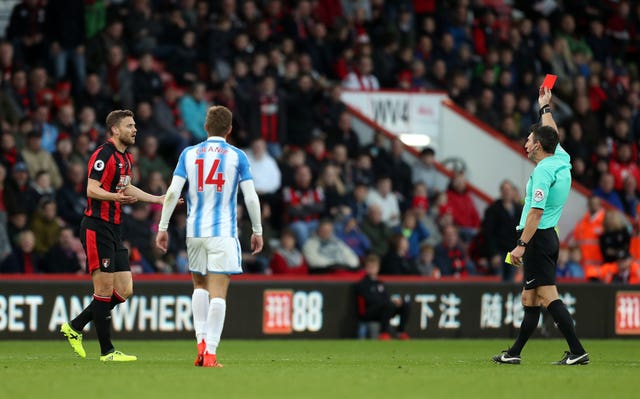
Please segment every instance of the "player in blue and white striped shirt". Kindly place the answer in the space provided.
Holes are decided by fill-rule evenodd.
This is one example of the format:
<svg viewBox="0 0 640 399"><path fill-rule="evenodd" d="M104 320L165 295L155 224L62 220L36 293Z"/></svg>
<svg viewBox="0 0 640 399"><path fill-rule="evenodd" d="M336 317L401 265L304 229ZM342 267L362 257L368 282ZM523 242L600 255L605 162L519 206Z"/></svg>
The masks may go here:
<svg viewBox="0 0 640 399"><path fill-rule="evenodd" d="M167 228L183 187L188 181L187 252L194 285L192 308L198 351L195 366L222 367L215 358L224 322L226 307L226 297L231 274L242 274L240 246L237 235L237 192L239 186L243 193L245 205L252 223L251 249L255 255L262 250L263 242L259 200L254 185L248 160L244 152L225 141L231 130L232 113L226 108L221 106L212 106L207 113L205 127L208 133L208 139L196 145L186 148L181 154L165 198L156 243L161 250L166 251L168 244Z"/></svg>

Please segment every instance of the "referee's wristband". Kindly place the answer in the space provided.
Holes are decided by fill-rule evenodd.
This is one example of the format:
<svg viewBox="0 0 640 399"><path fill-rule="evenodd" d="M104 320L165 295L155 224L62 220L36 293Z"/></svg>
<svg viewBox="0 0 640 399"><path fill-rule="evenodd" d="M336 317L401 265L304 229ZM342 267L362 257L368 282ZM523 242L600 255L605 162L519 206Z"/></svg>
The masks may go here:
<svg viewBox="0 0 640 399"><path fill-rule="evenodd" d="M539 111L539 115L540 117L544 114L553 112L548 104L541 107L541 109Z"/></svg>

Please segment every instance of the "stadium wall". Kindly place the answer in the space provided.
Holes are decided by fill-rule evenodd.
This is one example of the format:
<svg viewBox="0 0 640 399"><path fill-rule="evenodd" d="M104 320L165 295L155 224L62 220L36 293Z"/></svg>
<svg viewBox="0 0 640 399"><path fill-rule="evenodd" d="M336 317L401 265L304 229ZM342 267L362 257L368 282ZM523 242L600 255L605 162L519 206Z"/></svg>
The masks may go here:
<svg viewBox="0 0 640 399"><path fill-rule="evenodd" d="M318 278L294 279L245 276L234 282L229 293L227 318L223 338L257 339L272 338L332 339L356 337L358 328L354 287L356 278ZM434 281L422 278L398 278L387 278L389 291L406 299L412 306L407 332L414 338L514 338L523 315L520 299L521 286L482 279L474 282L454 280ZM0 339L55 339L60 325L80 312L90 301L91 283L84 276L35 281L17 277L0 280ZM136 281L136 294L113 311L112 319L116 337L124 339L188 339L193 337L191 314L191 284L187 276L160 276ZM558 288L575 321L580 336L587 338L640 337L640 286L624 286L565 283ZM544 314L537 332L537 336L560 337L550 317Z"/></svg>

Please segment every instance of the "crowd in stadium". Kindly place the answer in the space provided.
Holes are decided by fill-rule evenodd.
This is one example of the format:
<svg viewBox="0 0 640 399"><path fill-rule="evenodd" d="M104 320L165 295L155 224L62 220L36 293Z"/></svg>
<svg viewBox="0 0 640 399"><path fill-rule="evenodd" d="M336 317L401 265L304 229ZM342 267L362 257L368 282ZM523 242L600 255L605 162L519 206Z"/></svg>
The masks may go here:
<svg viewBox="0 0 640 399"><path fill-rule="evenodd" d="M640 138L640 3L616 1L385 0L26 0L16 3L0 45L0 273L84 273L85 258L77 234L86 199L87 162L92 150L106 139L104 123L107 112L123 107L134 111L138 132L133 152L136 163L134 184L153 194L165 193L180 150L205 138L204 117L210 104L224 105L235 113L231 142L247 151L262 204L265 250L255 257L249 253L250 226L245 215L238 215L246 271L257 273L348 273L361 269L363 257L371 251L381 257L381 274L443 276L502 275L505 280L514 280L514 269L503 267L504 254L512 248L521 209L521 190L509 181L500 184L501 197L481 215L473 204L464 174L457 174L449 181L434 168L438 153L427 147L413 165L403 160L404 145L379 133L371 144L363 145L351 126L352 118L340 100L342 89L444 90L464 110L515 142L522 143L537 120L537 85L547 72L558 76L553 105L561 142L572 157L574 179L613 207L605 211L595 197L567 247L561 250L559 276L614 281L619 273L602 274L601 262L628 263L627 268L639 268L633 248L634 222L640 216L638 146ZM169 254L160 254L153 243L162 206L138 203L128 207L122 229L135 273L183 273L187 271L185 240L186 207L178 208L171 223ZM603 219L616 219L611 229L626 233L626 241L601 240Z"/></svg>

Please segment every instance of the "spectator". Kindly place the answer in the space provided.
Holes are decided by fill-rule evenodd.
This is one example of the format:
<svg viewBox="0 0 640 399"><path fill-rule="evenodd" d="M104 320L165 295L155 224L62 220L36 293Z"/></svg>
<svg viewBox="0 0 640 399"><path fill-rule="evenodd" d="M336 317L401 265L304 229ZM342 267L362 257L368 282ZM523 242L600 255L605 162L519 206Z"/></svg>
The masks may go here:
<svg viewBox="0 0 640 399"><path fill-rule="evenodd" d="M338 174L338 170L334 165L326 164L323 168L317 180L316 186L322 189L325 197L325 209L324 216L328 217L334 220L339 220L351 213L350 207L349 209L346 189Z"/></svg>
<svg viewBox="0 0 640 399"><path fill-rule="evenodd" d="M78 125L78 135L86 135L90 138L93 143L96 143L104 141L105 135L105 127L96 121L96 113L94 109L88 106L86 106L81 108L79 116Z"/></svg>
<svg viewBox="0 0 640 399"><path fill-rule="evenodd" d="M619 193L622 202L624 207L624 212L632 218L636 218L638 207L640 204L640 198L638 197L637 182L635 178L631 175L627 175L623 180L623 185L622 189Z"/></svg>
<svg viewBox="0 0 640 399"><path fill-rule="evenodd" d="M127 61L122 46L118 45L114 45L108 49L108 54L107 63L103 65L98 72L101 81L105 82L104 89L110 100L117 107L129 109L133 107L132 77L127 65ZM91 87L95 93L91 93L94 97L100 93L100 86L96 87ZM88 84L84 87L89 89ZM89 83L95 85L94 81Z"/></svg>
<svg viewBox="0 0 640 399"><path fill-rule="evenodd" d="M0 264L0 274L5 273L11 273L32 274L41 272L41 258L34 252L35 242L35 238L33 232L29 230L25 230L18 235L16 246L12 253Z"/></svg>
<svg viewBox="0 0 640 399"><path fill-rule="evenodd" d="M7 228L7 211L4 198L5 187L5 183L7 176L7 170L4 164L0 163L0 264L11 252L12 248L10 239Z"/></svg>
<svg viewBox="0 0 640 399"><path fill-rule="evenodd" d="M371 249L371 244L367 236L363 233L358 224L358 222L353 216L347 216L342 229L337 233L338 238L345 242L354 252L361 261L365 256Z"/></svg>
<svg viewBox="0 0 640 399"><path fill-rule="evenodd" d="M284 187L283 192L283 197L285 213L285 222L296 236L296 240L299 246L303 246L313 231L317 229L320 216L325 211L325 201L324 194L321 188L312 186L312 179L311 172L308 166L302 165L295 170L295 185Z"/></svg>
<svg viewBox="0 0 640 399"><path fill-rule="evenodd" d="M205 140L208 136L204 129L206 113L209 105L205 98L205 92L206 88L203 82L194 82L191 86L190 92L182 97L178 102L178 106L180 117L190 135L190 139L191 143L196 143Z"/></svg>
<svg viewBox="0 0 640 399"><path fill-rule="evenodd" d="M427 188L427 194L428 198L433 198L437 193L445 191L447 184L445 179L441 173L436 169L435 152L432 148L428 147L421 151L420 156L420 162L413 165L412 172L412 180L414 184L419 183L423 183Z"/></svg>
<svg viewBox="0 0 640 399"><path fill-rule="evenodd" d="M341 85L346 89L352 90L375 91L380 89L380 85L376 76L372 74L373 70L373 64L371 58L363 55L358 61L357 68L346 76Z"/></svg>
<svg viewBox="0 0 640 399"><path fill-rule="evenodd" d="M52 197L43 197L38 204L38 208L30 224L30 229L33 233L35 238L35 243L34 252L40 256L42 256L58 241L60 233L61 227L60 221L57 215L57 205L55 201Z"/></svg>
<svg viewBox="0 0 640 399"><path fill-rule="evenodd" d="M101 30L98 34L91 38L87 44L87 53L86 58L87 64L87 68L90 74L99 72L101 66L107 62L108 49L114 46L119 46L123 49L126 49L126 44L124 40L124 26L121 20L113 17L107 24L105 28Z"/></svg>
<svg viewBox="0 0 640 399"><path fill-rule="evenodd" d="M7 90L7 93L13 107L14 112L18 114L18 117L29 116L36 105L35 99L35 95L27 85L27 76L25 70L16 70L11 77L11 83Z"/></svg>
<svg viewBox="0 0 640 399"><path fill-rule="evenodd" d="M396 233L403 235L408 241L408 257L415 260L419 255L421 244L429 237L430 233L424 225L419 221L415 212L410 209L402 215L402 222L396 229Z"/></svg>
<svg viewBox="0 0 640 399"><path fill-rule="evenodd" d="M621 143L617 148L617 155L616 159L612 159L609 164L609 172L614 176L614 189L620 191L623 187L623 180L628 176L635 178L636 187L640 181L640 168L637 163L637 161L634 161L632 155L632 147L630 143Z"/></svg>
<svg viewBox="0 0 640 399"><path fill-rule="evenodd" d="M51 178L51 184L56 189L62 186L62 179L56 163L51 154L41 147L42 136L41 132L33 131L27 135L27 144L26 148L22 150L21 155L28 168L30 176L34 178L37 173L42 170L47 171Z"/></svg>
<svg viewBox="0 0 640 399"><path fill-rule="evenodd" d="M559 250L558 260L556 270L556 278L563 278L580 279L584 278L584 272L579 262L580 251L579 248L568 248L565 246L561 246Z"/></svg>
<svg viewBox="0 0 640 399"><path fill-rule="evenodd" d="M603 230L603 223L605 212L599 197L595 196L591 196L588 200L587 207L587 211L575 227L573 233L573 243L581 250L581 265L585 273L585 277L589 279L600 279L600 266L602 263L602 256L599 243L599 238Z"/></svg>
<svg viewBox="0 0 640 399"><path fill-rule="evenodd" d="M373 186L375 182L375 173L372 166L372 161L371 157L368 153L363 151L358 156L353 167L352 173L352 177L353 183L357 185L360 184L368 186Z"/></svg>
<svg viewBox="0 0 640 399"><path fill-rule="evenodd" d="M49 122L50 118L50 108L46 105L39 105L35 110L33 117L33 130L41 135L41 148L51 154L55 149L55 144L60 131L55 124ZM27 142L28 144L29 133L27 131ZM74 132L67 132L71 134Z"/></svg>
<svg viewBox="0 0 640 399"><path fill-rule="evenodd" d="M162 81L159 75L154 69L154 60L152 54L149 52L143 52L138 59L138 68L132 73L132 86L134 101L137 104L143 101L151 103L162 95Z"/></svg>
<svg viewBox="0 0 640 399"><path fill-rule="evenodd" d="M437 223L436 218L433 214L429 212L429 202L427 198L427 191L426 186L422 183L416 183L414 187L412 201L409 210L414 213L418 223L420 223L427 230L429 234L427 238L422 241L426 242L433 246L435 246L441 242L441 235Z"/></svg>
<svg viewBox="0 0 640 399"><path fill-rule="evenodd" d="M0 162L9 170L13 168L16 164L20 162L24 163L21 154L20 150L16 146L16 141L13 134L6 132L0 135Z"/></svg>
<svg viewBox="0 0 640 399"><path fill-rule="evenodd" d="M45 3L38 0L25 0L16 4L12 10L8 27L6 33L7 39L11 40L16 48L16 52L19 53L26 64L33 66L37 65L43 61L47 52L45 36Z"/></svg>
<svg viewBox="0 0 640 399"><path fill-rule="evenodd" d="M52 155L56 165L63 179L63 185L65 185L68 174L68 170L70 162L70 158L72 153L73 147L71 138L67 133L63 133L58 136L56 143L56 148Z"/></svg>
<svg viewBox="0 0 640 399"><path fill-rule="evenodd" d="M316 234L311 237L304 243L302 251L307 262L311 273L329 273L356 269L359 265L359 259L353 250L347 246L344 242L334 235L334 227L331 221L325 220L319 223Z"/></svg>
<svg viewBox="0 0 640 399"><path fill-rule="evenodd" d="M600 251L602 255L603 262L607 263L615 261L625 254L629 252L630 248L630 227L626 222L624 214L617 210L612 209L608 209L604 215L602 227L603 229L599 237Z"/></svg>
<svg viewBox="0 0 640 399"><path fill-rule="evenodd" d="M158 155L158 142L157 138L151 135L147 135L142 142L140 157L138 159L138 166L140 174L140 178L144 181L146 181L150 174L155 171L160 173L165 181L169 180L172 172L166 161Z"/></svg>
<svg viewBox="0 0 640 399"><path fill-rule="evenodd" d="M160 148L160 152L168 158L177 160L179 155L188 143L188 133L185 129L178 106L179 91L174 84L167 84L164 90L163 96L152 104L153 109L152 112L153 125L156 129L156 135L159 141Z"/></svg>
<svg viewBox="0 0 640 399"><path fill-rule="evenodd" d="M281 187L281 172L276 161L267 151L268 145L262 137L258 137L251 141L251 148L247 153L247 157L252 170L256 191L261 197L274 195Z"/></svg>
<svg viewBox="0 0 640 399"><path fill-rule="evenodd" d="M308 275L308 266L302 253L297 248L295 235L291 230L285 229L280 236L280 244L275 250L269 264L269 267L273 274L281 274L304 275Z"/></svg>
<svg viewBox="0 0 640 399"><path fill-rule="evenodd" d="M594 189L592 194L606 201L613 206L619 210L623 212L624 207L620 198L618 194L614 189L615 180L614 176L610 173L603 173L600 177L598 182L598 186Z"/></svg>
<svg viewBox="0 0 640 399"><path fill-rule="evenodd" d="M467 254L462 244L458 233L458 229L454 226L449 225L443 228L443 239L440 245L435 248L435 264L439 266L440 270L442 276L464 277L475 274L475 266Z"/></svg>
<svg viewBox="0 0 640 399"><path fill-rule="evenodd" d="M89 107L95 111L96 119L102 123L104 123L108 114L114 107L114 100L103 87L102 80L98 74L99 72L88 74L85 80L83 89L77 99L77 104L79 108Z"/></svg>
<svg viewBox="0 0 640 399"><path fill-rule="evenodd" d="M376 205L382 210L382 221L389 227L396 227L400 222L400 211L398 199L392 191L392 184L391 177L387 175L383 176L379 176L376 183L376 188L369 191L367 198L367 206L370 207Z"/></svg>
<svg viewBox="0 0 640 399"><path fill-rule="evenodd" d="M59 237L56 244L51 247L44 257L41 266L44 273L82 273L83 271L78 259L78 255L76 251L76 243L74 246L74 241L79 241L75 236L71 227L62 227L59 233Z"/></svg>
<svg viewBox="0 0 640 399"><path fill-rule="evenodd" d="M404 204L403 209L404 209L408 206L407 202L410 201L412 185L412 171L409 165L404 161L403 156L405 151L405 147L401 140L397 137L391 141L391 148L389 160L390 161L387 167L387 173L391 176L393 176L393 191L398 196L400 203Z"/></svg>
<svg viewBox="0 0 640 399"><path fill-rule="evenodd" d="M296 87L292 89L287 98L286 113L288 117L287 126L287 141L290 145L304 148L308 145L315 127L316 112L314 112L316 107L317 95L312 78L308 75L301 75L297 81Z"/></svg>
<svg viewBox="0 0 640 399"><path fill-rule="evenodd" d="M477 233L480 226L480 218L468 188L466 177L462 174L457 174L452 179L447 192L447 204L451 208L454 218L454 223L460 228L460 235L464 242L468 242Z"/></svg>
<svg viewBox="0 0 640 399"><path fill-rule="evenodd" d="M70 59L73 64L73 81L77 91L84 81L86 72L85 47L86 34L85 25L85 9L83 0L48 0L45 9L45 28L47 39L51 44L49 49L54 59L55 73L55 78L59 80L67 77L67 64Z"/></svg>
<svg viewBox="0 0 640 399"><path fill-rule="evenodd" d="M358 308L358 317L360 321L376 321L380 323L380 334L378 338L382 340L390 340L392 331L390 325L390 319L397 315L401 316L397 331L397 338L405 340L410 338L405 331L406 326L410 312L410 306L409 302L399 296L390 296L382 282L377 278L380 271L380 260L378 256L374 254L370 254L365 258L364 265L366 276L356 285L356 289Z"/></svg>
<svg viewBox="0 0 640 399"><path fill-rule="evenodd" d="M495 201L485 210L484 219L482 223L482 229L487 249L486 247L492 274L501 274L503 281L513 281L515 270L511 265L507 265L504 261L505 255L512 250L518 237L515 228L519 223L522 212L522 204L518 202L517 191L511 182L507 181L503 181L500 186L500 197Z"/></svg>
<svg viewBox="0 0 640 399"><path fill-rule="evenodd" d="M29 203L32 203L38 205L43 198L53 198L55 195L55 191L51 184L50 174L46 171L42 170L37 173L35 177L31 182L27 192Z"/></svg>
<svg viewBox="0 0 640 399"><path fill-rule="evenodd" d="M435 254L435 250L433 246L427 243L421 244L419 254L416 260L416 270L418 274L427 277L440 278L440 272L439 267L435 264L434 260Z"/></svg>
<svg viewBox="0 0 640 399"><path fill-rule="evenodd" d="M366 218L362 222L362 230L371 243L372 252L381 257L385 255L388 251L392 234L391 229L382 221L382 210L380 205L375 204L368 206Z"/></svg>
<svg viewBox="0 0 640 399"><path fill-rule="evenodd" d="M364 219L367 215L368 207L366 200L367 196L368 196L369 186L365 184L360 183L355 185L355 186L351 192L348 196L346 201L349 208L349 215L354 218L360 224Z"/></svg>
<svg viewBox="0 0 640 399"><path fill-rule="evenodd" d="M86 180L85 165L78 163L71 163L68 168L68 172L65 180L65 184L56 192L56 201L58 205L58 213L61 219L69 226L73 226L75 232L77 231L83 216L86 205Z"/></svg>
<svg viewBox="0 0 640 399"><path fill-rule="evenodd" d="M389 249L382 259L380 273L384 275L412 275L417 274L417 271L414 259L410 257L409 250L409 241L405 236L399 233L397 233L391 236Z"/></svg>
<svg viewBox="0 0 640 399"><path fill-rule="evenodd" d="M332 149L339 144L346 146L349 158L356 158L360 150L361 145L358 136L351 126L351 116L347 111L340 113L336 126L332 128L331 133L327 140L327 147Z"/></svg>
<svg viewBox="0 0 640 399"><path fill-rule="evenodd" d="M155 17L149 0L133 0L125 21L125 30L128 41L127 46L133 51L135 55L154 48L157 46L157 40L162 28L158 19Z"/></svg>
<svg viewBox="0 0 640 399"><path fill-rule="evenodd" d="M615 262L605 263L602 268L602 280L606 283L627 284L631 284L635 285L640 284L640 264L629 255L631 254L623 254Z"/></svg>
<svg viewBox="0 0 640 399"><path fill-rule="evenodd" d="M167 66L178 85L187 86L195 84L198 80L198 56L196 47L196 32L187 29L182 35L182 39L180 45L175 48L169 58Z"/></svg>
<svg viewBox="0 0 640 399"><path fill-rule="evenodd" d="M249 103L250 131L251 136L262 138L265 142L270 155L274 158L279 159L282 154L282 149L287 141L287 119L285 99L282 93L278 90L277 83L275 78L267 75L262 80L259 86L258 92L253 96Z"/></svg>

